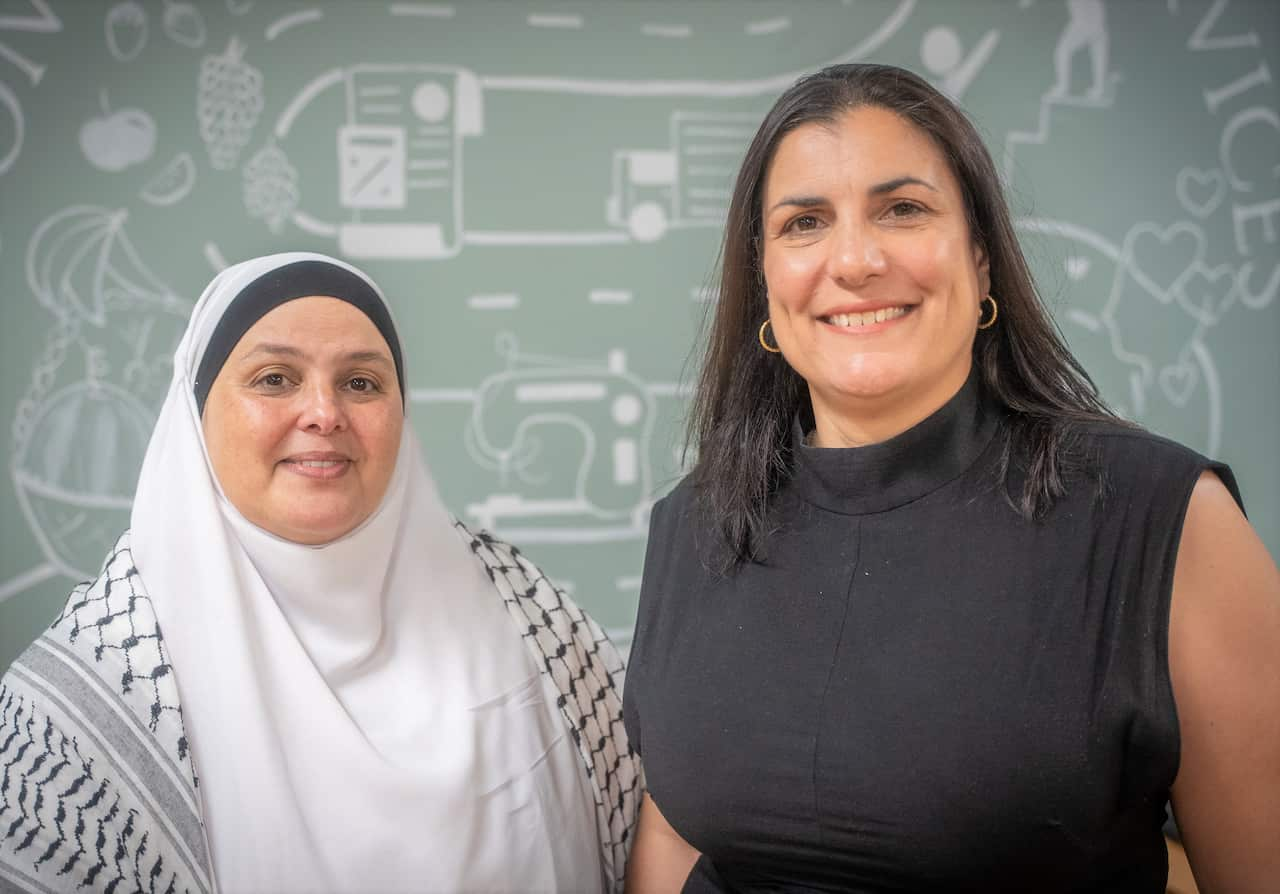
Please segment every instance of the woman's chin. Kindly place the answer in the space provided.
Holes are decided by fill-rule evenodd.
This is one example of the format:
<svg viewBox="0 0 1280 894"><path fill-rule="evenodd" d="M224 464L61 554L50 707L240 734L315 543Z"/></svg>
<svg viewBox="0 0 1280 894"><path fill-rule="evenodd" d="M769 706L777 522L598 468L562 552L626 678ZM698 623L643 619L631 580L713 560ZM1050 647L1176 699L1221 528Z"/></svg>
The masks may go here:
<svg viewBox="0 0 1280 894"><path fill-rule="evenodd" d="M348 513L340 515L323 515L313 514L258 520L250 519L261 528L279 538L303 545L314 546L322 545L341 538L356 528L363 519L357 519Z"/></svg>
<svg viewBox="0 0 1280 894"><path fill-rule="evenodd" d="M831 404L872 404L882 401L896 400L910 390L910 380L897 369L882 368L862 369L857 372L834 376L818 390Z"/></svg>

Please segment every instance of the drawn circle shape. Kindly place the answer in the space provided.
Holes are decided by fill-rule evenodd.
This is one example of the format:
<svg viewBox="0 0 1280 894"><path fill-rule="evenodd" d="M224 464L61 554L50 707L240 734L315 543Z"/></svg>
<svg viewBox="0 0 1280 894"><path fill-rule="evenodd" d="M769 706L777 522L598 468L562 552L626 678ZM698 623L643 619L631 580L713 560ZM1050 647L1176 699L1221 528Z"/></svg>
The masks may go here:
<svg viewBox="0 0 1280 894"><path fill-rule="evenodd" d="M644 202L633 209L628 217L628 227L633 238L639 242L652 242L662 237L667 228L667 215L662 206L654 202Z"/></svg>
<svg viewBox="0 0 1280 894"><path fill-rule="evenodd" d="M630 426L639 421L642 415L643 405L639 398L633 394L624 394L617 397L613 402L611 410L614 421L623 426Z"/></svg>
<svg viewBox="0 0 1280 894"><path fill-rule="evenodd" d="M944 74L953 70L961 62L962 50L959 39L954 31L947 27L940 26L930 29L924 36L921 47L921 57L926 67L935 74Z"/></svg>
<svg viewBox="0 0 1280 894"><path fill-rule="evenodd" d="M415 114L424 121L438 123L444 119L450 108L450 97L448 92L439 84L435 82L425 82L416 87L412 95L411 102Z"/></svg>

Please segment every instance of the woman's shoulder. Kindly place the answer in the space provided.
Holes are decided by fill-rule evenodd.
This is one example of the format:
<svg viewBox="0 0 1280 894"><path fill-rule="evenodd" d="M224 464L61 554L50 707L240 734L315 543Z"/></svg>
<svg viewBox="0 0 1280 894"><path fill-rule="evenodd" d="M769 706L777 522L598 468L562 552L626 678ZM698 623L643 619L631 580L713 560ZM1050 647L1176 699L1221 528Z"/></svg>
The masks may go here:
<svg viewBox="0 0 1280 894"><path fill-rule="evenodd" d="M545 658L549 654L560 658L571 644L600 658L605 672L619 672L622 666L622 660L601 627L570 597L553 583L540 567L515 546L482 529L473 529L455 518L455 528L496 588L517 626Z"/></svg>
<svg viewBox="0 0 1280 894"><path fill-rule="evenodd" d="M1113 455L1146 454L1158 460L1173 461L1201 456L1196 451L1179 442L1132 423L1121 420L1103 420L1080 423L1077 427L1078 436Z"/></svg>
<svg viewBox="0 0 1280 894"><path fill-rule="evenodd" d="M94 697L114 702L117 712L137 722L161 744L177 764L189 760L188 747L182 724L178 692L169 653L152 604L133 559L128 530L121 535L103 561L98 577L76 585L52 625L14 661L6 680L21 676L40 679L46 691L70 699Z"/></svg>
<svg viewBox="0 0 1280 894"><path fill-rule="evenodd" d="M0 869L11 870L40 890L60 890L77 884L94 891L114 888L112 865L121 866L117 843L127 851L127 866L147 855L149 864L158 856L166 868L160 881L178 889L207 890L209 874L197 803L195 774L183 730L177 690L163 637L131 556L127 532L108 554L98 578L76 585L54 623L15 660L0 682L0 722L11 734L0 737L0 761L10 782L24 793L25 809L13 811L14 802L0 799L0 826L10 834L0 837ZM69 816L98 826L97 844L69 840Z"/></svg>
<svg viewBox="0 0 1280 894"><path fill-rule="evenodd" d="M542 671L547 674L560 694L559 706L595 790L598 828L606 873L619 889L638 809L641 786L639 764L623 726L621 692L623 659L602 628L515 546L484 530L471 528L455 518L455 528L492 581L515 625Z"/></svg>
<svg viewBox="0 0 1280 894"><path fill-rule="evenodd" d="M1092 422L1081 425L1078 430L1075 450L1094 459L1109 488L1124 487L1173 488L1180 494L1185 490L1187 496L1195 481L1204 470L1214 471L1239 502L1239 490L1229 466L1177 441L1140 427L1116 420Z"/></svg>
<svg viewBox="0 0 1280 894"><path fill-rule="evenodd" d="M693 472L682 477L664 496L655 501L650 511L650 539L674 532L682 526L690 523L698 507L698 489Z"/></svg>

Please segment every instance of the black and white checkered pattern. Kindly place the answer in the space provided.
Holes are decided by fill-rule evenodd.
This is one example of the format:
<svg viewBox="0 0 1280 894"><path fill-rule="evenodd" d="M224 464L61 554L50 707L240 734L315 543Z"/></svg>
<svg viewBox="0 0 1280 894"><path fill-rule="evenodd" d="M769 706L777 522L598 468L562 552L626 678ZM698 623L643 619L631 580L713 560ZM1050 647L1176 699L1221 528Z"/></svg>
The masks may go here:
<svg viewBox="0 0 1280 894"><path fill-rule="evenodd" d="M621 892L643 787L640 764L624 730L620 681L624 667L622 659L599 625L558 589L519 550L483 531L474 532L458 521L456 526L483 564L528 643L560 693L558 705L569 726L594 787L598 825L605 871L614 891Z"/></svg>
<svg viewBox="0 0 1280 894"><path fill-rule="evenodd" d="M56 622L16 660L0 682L0 890L49 892L78 891L208 892L210 873L197 804L194 770L184 734L176 684L150 600L139 584L126 534L118 540L97 579L76 586Z"/></svg>
<svg viewBox="0 0 1280 894"><path fill-rule="evenodd" d="M90 650L95 663L104 667L124 666L118 680L119 692L147 718L147 726L175 756L179 763L189 761L189 747L182 725L178 694L174 674L150 599L141 583L129 547L129 535L127 531L118 540L104 562L99 577L74 588L63 610L46 635L60 640L81 651Z"/></svg>
<svg viewBox="0 0 1280 894"><path fill-rule="evenodd" d="M117 543L96 580L76 586L57 620L0 681L0 890L179 891L208 891L209 867L198 816L195 769L184 734L177 685L155 614L132 560L127 532ZM641 768L624 730L620 685L624 662L599 626L514 547L457 523L457 528L487 572L533 654L560 692L558 703L593 786L603 866L611 891L621 892L642 789ZM134 723L133 733L116 738L101 724L114 717L113 723ZM170 763L178 788L165 788L160 763Z"/></svg>

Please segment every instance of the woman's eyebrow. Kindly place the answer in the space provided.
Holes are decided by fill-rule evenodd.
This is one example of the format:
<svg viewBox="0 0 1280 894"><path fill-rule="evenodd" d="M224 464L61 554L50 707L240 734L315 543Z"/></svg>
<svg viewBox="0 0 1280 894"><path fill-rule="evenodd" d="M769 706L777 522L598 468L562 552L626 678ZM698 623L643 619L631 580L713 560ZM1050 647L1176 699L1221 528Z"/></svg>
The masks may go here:
<svg viewBox="0 0 1280 894"><path fill-rule="evenodd" d="M935 192L940 191L933 184L920 178L908 175L904 175L872 185L867 191L872 195L880 195L892 192L904 186L911 185L919 185ZM812 195L785 196L770 208L770 213L782 207L815 207L825 203L826 199L820 196Z"/></svg>
<svg viewBox="0 0 1280 894"><path fill-rule="evenodd" d="M283 356L304 359L308 358L305 352L293 346L282 344L264 342L256 345L244 355L245 360L258 354L265 354L275 356Z"/></svg>
<svg viewBox="0 0 1280 894"><path fill-rule="evenodd" d="M343 355L342 359L348 362L363 363L380 363L386 365L391 365L390 359L385 353L374 350L366 350L362 351L356 351Z"/></svg>
<svg viewBox="0 0 1280 894"><path fill-rule="evenodd" d="M256 345L244 355L242 359L249 359L257 355L264 354L271 356L286 357L302 360L311 360L310 356L302 350L292 345L264 342ZM385 352L374 350L357 350L341 355L340 360L353 363L379 363L390 366L392 362Z"/></svg>
<svg viewBox="0 0 1280 894"><path fill-rule="evenodd" d="M874 185L867 190L870 195L880 195L892 192L904 186L911 185L919 185L935 192L939 191L934 185L922 179L909 175L894 178Z"/></svg>
<svg viewBox="0 0 1280 894"><path fill-rule="evenodd" d="M784 206L807 207L812 207L824 204L826 200L822 197L818 196L802 196L791 196L785 197L776 203L770 208L770 212L774 211Z"/></svg>

